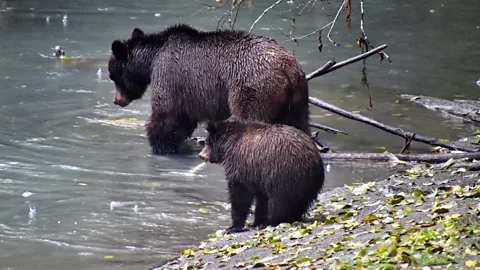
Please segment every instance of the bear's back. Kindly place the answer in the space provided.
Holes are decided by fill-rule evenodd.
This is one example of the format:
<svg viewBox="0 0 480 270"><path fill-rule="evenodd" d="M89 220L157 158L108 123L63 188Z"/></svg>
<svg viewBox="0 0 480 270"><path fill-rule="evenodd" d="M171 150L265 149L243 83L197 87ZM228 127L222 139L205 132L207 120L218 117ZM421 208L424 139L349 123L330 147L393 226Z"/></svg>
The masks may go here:
<svg viewBox="0 0 480 270"><path fill-rule="evenodd" d="M276 124L268 124L259 122L247 125L241 136L237 137L236 148L239 156L245 159L251 159L248 157L255 157L254 161L248 160L249 163L258 163L257 165L263 163L267 160L277 161L285 165L292 166L297 166L293 163L302 163L321 162L320 154L313 140L306 134L302 131L291 126Z"/></svg>

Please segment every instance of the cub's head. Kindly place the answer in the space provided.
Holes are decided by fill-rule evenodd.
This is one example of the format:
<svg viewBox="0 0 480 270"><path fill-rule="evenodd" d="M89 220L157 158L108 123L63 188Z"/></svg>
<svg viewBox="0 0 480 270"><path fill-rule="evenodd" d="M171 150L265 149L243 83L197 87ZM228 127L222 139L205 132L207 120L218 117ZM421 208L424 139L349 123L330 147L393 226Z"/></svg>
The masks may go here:
<svg viewBox="0 0 480 270"><path fill-rule="evenodd" d="M132 63L133 56L132 53L133 47L139 42L145 38L145 34L142 30L135 28L130 39L124 41L116 40L112 42L111 49L111 55L108 64L109 77L115 84L114 104L124 107L130 104L131 101L141 98L146 90L147 86L149 82L143 76L138 74L138 73L141 68Z"/></svg>
<svg viewBox="0 0 480 270"><path fill-rule="evenodd" d="M241 138L245 129L245 125L236 119L231 118L227 120L216 122L208 122L206 128L208 135L205 141L205 144L199 155L202 160L212 163L221 164L224 162L228 155L233 155L238 151L235 148L237 140Z"/></svg>

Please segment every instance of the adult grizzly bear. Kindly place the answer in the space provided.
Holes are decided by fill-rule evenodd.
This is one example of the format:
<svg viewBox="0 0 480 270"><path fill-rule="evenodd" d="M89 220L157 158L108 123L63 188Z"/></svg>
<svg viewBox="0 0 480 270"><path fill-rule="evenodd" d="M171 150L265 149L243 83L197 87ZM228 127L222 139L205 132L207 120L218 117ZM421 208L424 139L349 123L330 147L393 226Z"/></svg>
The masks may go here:
<svg viewBox="0 0 480 270"><path fill-rule="evenodd" d="M116 40L112 42L112 52L108 65L111 80L115 83L114 103L122 107L126 106L132 101L141 98L150 84L151 90L152 113L146 125L147 136L153 152L160 154L177 153L182 142L194 132L198 122L224 120L232 115L245 119L284 124L294 126L309 134L308 84L302 69L294 57L272 39L251 34L243 31L221 30L207 32L198 30L186 25L175 25L155 34L145 34L142 30L135 28L130 38L124 41Z"/></svg>
<svg viewBox="0 0 480 270"><path fill-rule="evenodd" d="M221 164L224 166L231 205L232 226L227 229L227 233L243 231L246 219L254 199L256 203L253 227L263 228L269 225L275 226L282 222L290 223L302 220L303 215L315 199L323 186L324 180L324 171L322 159L312 138L296 128L290 126L246 121L232 117L226 120L215 123L208 123L207 130L209 134L199 155L205 161Z"/></svg>

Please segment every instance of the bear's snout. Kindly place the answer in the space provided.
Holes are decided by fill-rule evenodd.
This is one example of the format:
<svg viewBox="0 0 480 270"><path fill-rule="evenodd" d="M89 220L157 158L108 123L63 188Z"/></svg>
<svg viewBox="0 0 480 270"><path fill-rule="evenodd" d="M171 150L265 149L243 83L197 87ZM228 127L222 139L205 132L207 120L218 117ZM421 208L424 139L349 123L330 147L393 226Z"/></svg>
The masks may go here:
<svg viewBox="0 0 480 270"><path fill-rule="evenodd" d="M130 99L126 98L120 91L116 90L115 89L114 101L113 101L115 105L119 105L119 106L123 107L127 106L131 102Z"/></svg>
<svg viewBox="0 0 480 270"><path fill-rule="evenodd" d="M206 148L208 147L204 147L199 154L199 157L203 160L207 162L209 161L209 150Z"/></svg>

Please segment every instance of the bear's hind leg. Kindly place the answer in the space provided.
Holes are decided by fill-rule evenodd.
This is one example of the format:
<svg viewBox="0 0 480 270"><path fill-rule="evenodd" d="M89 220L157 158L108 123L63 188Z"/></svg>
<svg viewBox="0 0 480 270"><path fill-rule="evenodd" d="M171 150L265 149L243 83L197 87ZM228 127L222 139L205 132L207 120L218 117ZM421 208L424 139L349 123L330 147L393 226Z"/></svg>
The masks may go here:
<svg viewBox="0 0 480 270"><path fill-rule="evenodd" d="M254 198L254 194L249 191L242 183L237 180L228 179L228 190L230 198L231 206L231 210L232 226L226 229L226 233L230 233L239 232L245 231L245 223L251 206Z"/></svg>
<svg viewBox="0 0 480 270"><path fill-rule="evenodd" d="M251 227L257 227L261 229L265 228L267 226L268 216L267 218L268 212L268 199L266 196L262 195L257 195L256 198L256 205L255 209L254 222Z"/></svg>
<svg viewBox="0 0 480 270"><path fill-rule="evenodd" d="M300 207L298 203L293 200L286 197L279 197L277 198L269 198L268 221L268 225L275 226L279 225L281 223L292 223L297 221L301 221L305 210Z"/></svg>

